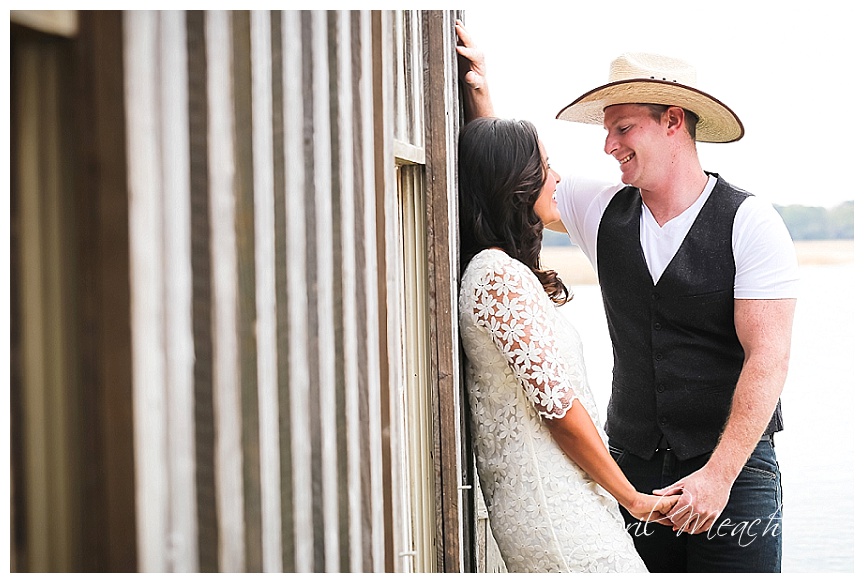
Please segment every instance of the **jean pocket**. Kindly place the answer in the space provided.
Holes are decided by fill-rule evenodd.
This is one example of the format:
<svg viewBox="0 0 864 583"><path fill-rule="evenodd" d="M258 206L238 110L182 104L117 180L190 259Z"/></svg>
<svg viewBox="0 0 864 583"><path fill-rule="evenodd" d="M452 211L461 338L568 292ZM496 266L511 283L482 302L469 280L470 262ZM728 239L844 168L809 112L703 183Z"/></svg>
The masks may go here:
<svg viewBox="0 0 864 583"><path fill-rule="evenodd" d="M610 444L608 448L611 456L619 465L626 454L627 453L623 450L611 445Z"/></svg>
<svg viewBox="0 0 864 583"><path fill-rule="evenodd" d="M770 480L777 480L777 475L775 472L761 468L752 466L746 463L742 469L742 473L747 473L755 477Z"/></svg>
<svg viewBox="0 0 864 583"><path fill-rule="evenodd" d="M755 477L759 477L772 480L777 480L779 475L779 469L773 447L768 443L763 441L759 443L742 469L742 473L746 472Z"/></svg>

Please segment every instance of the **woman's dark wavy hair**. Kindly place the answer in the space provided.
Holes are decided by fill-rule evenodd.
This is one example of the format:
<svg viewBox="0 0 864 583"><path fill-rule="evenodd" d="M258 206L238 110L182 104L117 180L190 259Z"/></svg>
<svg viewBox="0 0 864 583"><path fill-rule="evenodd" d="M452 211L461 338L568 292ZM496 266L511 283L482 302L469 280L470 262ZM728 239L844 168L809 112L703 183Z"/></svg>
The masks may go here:
<svg viewBox="0 0 864 583"><path fill-rule="evenodd" d="M478 118L463 126L459 139L459 206L461 265L462 272L472 257L482 250L492 247L498 247L531 269L552 301L559 306L570 300L568 289L555 271L541 269L539 263L543 225L533 208L546 179L546 165L541 156L536 128L531 122L493 118Z"/></svg>

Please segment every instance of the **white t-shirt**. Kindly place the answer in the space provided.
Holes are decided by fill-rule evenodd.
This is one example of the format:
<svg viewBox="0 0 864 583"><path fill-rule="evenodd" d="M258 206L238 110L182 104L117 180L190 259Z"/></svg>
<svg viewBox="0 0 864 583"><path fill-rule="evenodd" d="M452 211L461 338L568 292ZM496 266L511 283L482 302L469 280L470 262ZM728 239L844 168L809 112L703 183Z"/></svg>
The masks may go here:
<svg viewBox="0 0 864 583"><path fill-rule="evenodd" d="M781 217L770 203L755 196L750 196L743 201L734 219L732 237L733 256L736 267L734 294L735 299L767 299L798 298L798 265L794 245ZM572 242L580 247L597 270L597 236L601 218L613 196L626 186L622 183L611 184L569 175L558 184L556 197L560 214ZM681 214L660 227L644 202L640 222L640 237L644 255L655 285L678 250L717 182L716 177L709 175L708 183L697 201Z"/></svg>

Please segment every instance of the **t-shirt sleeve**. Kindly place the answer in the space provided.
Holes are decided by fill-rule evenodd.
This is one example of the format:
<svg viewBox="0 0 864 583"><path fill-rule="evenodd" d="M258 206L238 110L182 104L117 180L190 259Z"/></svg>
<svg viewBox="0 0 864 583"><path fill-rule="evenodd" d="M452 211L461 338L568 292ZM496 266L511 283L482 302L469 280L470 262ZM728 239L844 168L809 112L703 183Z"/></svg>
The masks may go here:
<svg viewBox="0 0 864 583"><path fill-rule="evenodd" d="M799 281L797 257L793 241L783 220L771 203L755 196L750 196L740 206L733 225L733 252L736 266L735 289L734 295L736 299L776 299L797 298Z"/></svg>
<svg viewBox="0 0 864 583"><path fill-rule="evenodd" d="M612 198L625 185L617 184L570 175L562 179L556 190L556 198L560 215L572 243L580 247L587 256L596 270L596 243L599 226L603 213Z"/></svg>

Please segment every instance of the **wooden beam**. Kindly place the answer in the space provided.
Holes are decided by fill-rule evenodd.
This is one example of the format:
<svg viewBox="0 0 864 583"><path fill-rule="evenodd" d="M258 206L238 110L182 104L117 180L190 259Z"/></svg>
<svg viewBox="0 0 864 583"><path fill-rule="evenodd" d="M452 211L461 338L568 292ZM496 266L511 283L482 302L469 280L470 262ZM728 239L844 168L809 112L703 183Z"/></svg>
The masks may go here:
<svg viewBox="0 0 864 583"><path fill-rule="evenodd" d="M378 271L377 294L379 345L376 349L381 362L381 429L382 433L385 548L385 567L386 571L405 572L411 560L402 554L410 549L410 518L407 514L407 485L403 477L404 437L402 429L401 398L404 390L400 385L403 374L401 325L393 313L403 302L399 269L402 264L399 246L399 213L394 165L393 137L395 133L393 114L395 100L393 18L392 11L375 11L372 18L375 158L374 156L377 236L376 246Z"/></svg>
<svg viewBox="0 0 864 583"><path fill-rule="evenodd" d="M158 14L149 12L126 14L124 21L124 67L126 78L128 149L129 153L130 277L132 292L131 326L133 333L133 403L134 411L139 567L143 572L166 572L172 567L165 553L165 541L169 533L170 483L166 456L168 449L167 407L165 390L166 376L163 247L163 224L158 110L159 86L157 52Z"/></svg>
<svg viewBox="0 0 864 583"><path fill-rule="evenodd" d="M213 379L216 419L216 484L220 547L219 570L225 572L242 572L246 570L245 551L242 428L238 334L238 287L235 210L234 110L232 88L232 42L230 14L222 11L208 11L205 16L205 29L207 56L208 138L212 274L214 370Z"/></svg>
<svg viewBox="0 0 864 583"><path fill-rule="evenodd" d="M70 37L76 36L79 31L78 11L72 10L10 10L10 22L42 32L59 36Z"/></svg>
<svg viewBox="0 0 864 583"><path fill-rule="evenodd" d="M435 414L435 464L441 525L440 570L444 572L462 572L464 565L464 525L462 508L467 494L462 486L469 483L463 474L461 390L459 381L459 365L457 311L458 260L457 256L456 203L457 190L455 158L458 116L458 105L453 14L445 11L424 11L424 51L427 61L424 78L426 113L427 222L428 228L431 357Z"/></svg>
<svg viewBox="0 0 864 583"><path fill-rule="evenodd" d="M385 502L383 467L381 404L388 387L381 382L381 363L378 351L379 339L378 271L375 172L373 57L373 18L370 11L351 11L355 66L352 72L352 85L354 89L353 109L355 165L356 173L354 185L358 278L358 333L361 338L358 357L361 372L358 385L359 433L364 446L358 461L361 474L362 527L362 572L383 572L385 565L384 512Z"/></svg>
<svg viewBox="0 0 864 583"><path fill-rule="evenodd" d="M234 225L236 249L237 300L237 316L236 325L239 373L239 387L244 508L245 568L247 572L261 572L263 567L260 448L256 318L256 268L254 182L253 175L254 145L253 138L250 16L248 11L230 11L231 33L231 91L233 98L234 170Z"/></svg>
<svg viewBox="0 0 864 583"><path fill-rule="evenodd" d="M331 122L330 68L324 65L330 63L329 25L326 11L314 11L309 15L311 59L308 63L315 63L311 73L311 92L312 150L307 162L312 172L311 188L305 191L313 202L307 214L308 251L314 259L314 263L308 263L310 284L317 290L310 307L316 324L311 332L316 348L317 381L313 394L316 399L308 413L318 422L313 427L314 476L318 478L319 495L313 498L313 507L319 513L320 523L315 524L315 532L320 534L320 546L316 550L324 556L316 559L316 570L337 573L340 569L339 543L338 480L335 407L336 389L336 339L333 218L333 180Z"/></svg>
<svg viewBox="0 0 864 583"><path fill-rule="evenodd" d="M192 280L190 238L189 139L185 18L181 12L137 12L124 15L129 174L133 357L133 395L135 422L140 563L141 571L197 572L198 568L195 474L194 389L194 349L192 333Z"/></svg>
<svg viewBox="0 0 864 583"><path fill-rule="evenodd" d="M262 555L262 570L266 572L278 572L282 570L282 562L279 436L278 423L277 359L276 267L273 126L273 95L271 30L270 13L266 11L253 11L250 15L251 36L252 122L254 211L255 323L257 346L257 384L259 419Z"/></svg>

